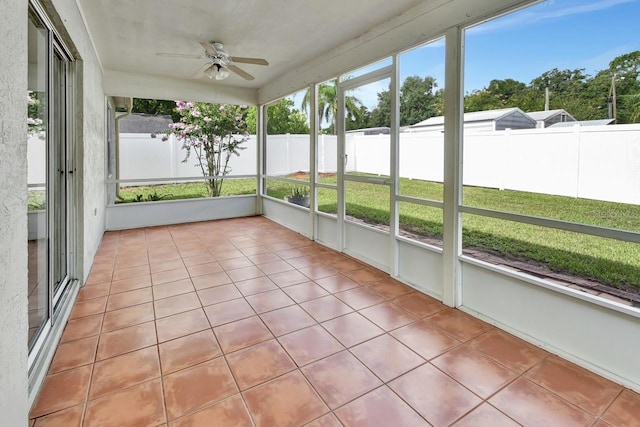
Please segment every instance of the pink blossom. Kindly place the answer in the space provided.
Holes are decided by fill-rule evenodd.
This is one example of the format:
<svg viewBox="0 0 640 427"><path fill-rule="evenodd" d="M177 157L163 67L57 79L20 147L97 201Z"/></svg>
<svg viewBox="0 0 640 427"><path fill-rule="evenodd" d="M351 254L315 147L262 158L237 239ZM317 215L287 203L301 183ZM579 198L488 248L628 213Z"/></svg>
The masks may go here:
<svg viewBox="0 0 640 427"><path fill-rule="evenodd" d="M207 116L206 115L203 119L205 123L209 123L213 120L209 117Z"/></svg>

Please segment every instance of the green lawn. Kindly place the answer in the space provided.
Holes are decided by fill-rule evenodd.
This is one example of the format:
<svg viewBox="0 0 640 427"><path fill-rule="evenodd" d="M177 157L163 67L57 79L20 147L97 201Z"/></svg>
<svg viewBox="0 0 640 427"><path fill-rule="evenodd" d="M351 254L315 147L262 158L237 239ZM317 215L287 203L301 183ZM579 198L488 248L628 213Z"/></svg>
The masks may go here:
<svg viewBox="0 0 640 427"><path fill-rule="evenodd" d="M531 260L548 265L553 271L566 272L618 287L628 285L640 287L640 245L608 239L466 214L463 217L463 244L465 248L474 248L521 260ZM466 205L634 231L640 231L640 206L513 191L468 187L464 191L464 200ZM389 224L389 191L387 186L349 182L346 195L346 210L348 215L370 223ZM403 202L400 205L400 225L403 230L431 238L442 238L442 210ZM442 184L415 180L401 179L400 186L403 195L441 200L443 192ZM172 193L172 198L185 197L205 197L204 183L174 185L164 190L158 186L146 187L143 191L156 191L160 194ZM337 195L335 190L319 189L318 208L321 212L333 213L337 212ZM225 182L224 194L253 194L255 190L255 180L236 180ZM267 194L272 197L282 199L289 194L294 184L267 179ZM142 194L143 188L139 187L135 189L127 189L127 194ZM321 182L336 183L335 176L322 177ZM195 196L196 188L201 188L199 195Z"/></svg>
<svg viewBox="0 0 640 427"><path fill-rule="evenodd" d="M128 203L140 201L174 200L200 198L204 198L208 197L207 188L204 182L189 182L187 183L151 185L147 186L127 187L121 187L120 192L123 200L116 200L116 203ZM222 196L256 194L256 179L248 179L228 179L224 181L222 189Z"/></svg>

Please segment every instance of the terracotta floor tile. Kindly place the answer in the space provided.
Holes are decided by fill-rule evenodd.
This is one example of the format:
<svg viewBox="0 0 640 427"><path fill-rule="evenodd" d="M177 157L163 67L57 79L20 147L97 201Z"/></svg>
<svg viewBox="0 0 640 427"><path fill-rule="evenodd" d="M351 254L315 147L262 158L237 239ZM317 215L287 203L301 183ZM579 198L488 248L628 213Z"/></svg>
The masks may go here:
<svg viewBox="0 0 640 427"><path fill-rule="evenodd" d="M151 275L138 277L129 278L113 281L111 284L110 294L114 294L144 288L152 286L151 281Z"/></svg>
<svg viewBox="0 0 640 427"><path fill-rule="evenodd" d="M191 277L201 276L204 275L224 271L218 262L209 262L211 263L200 264L192 266L188 266L187 269Z"/></svg>
<svg viewBox="0 0 640 427"><path fill-rule="evenodd" d="M258 316L248 318L214 328L214 332L225 354L230 353L273 338L273 336L259 318Z"/></svg>
<svg viewBox="0 0 640 427"><path fill-rule="evenodd" d="M102 313L97 315L91 316L70 320L68 321L61 339L61 343L63 343L79 339L97 335L100 333L101 328L104 315Z"/></svg>
<svg viewBox="0 0 640 427"><path fill-rule="evenodd" d="M237 269L231 270L227 270L226 272L233 282L242 281L252 279L258 277L264 276L264 274L258 267L254 266L248 266L250 267L245 267Z"/></svg>
<svg viewBox="0 0 640 427"><path fill-rule="evenodd" d="M383 386L359 398L334 412L345 427L399 426L406 427L428 427L429 424L387 387Z"/></svg>
<svg viewBox="0 0 640 427"><path fill-rule="evenodd" d="M341 258L343 259L336 260L328 263L328 265L336 270L344 273L345 272L356 270L362 267L362 264L353 260L345 258Z"/></svg>
<svg viewBox="0 0 640 427"><path fill-rule="evenodd" d="M495 329L484 334L469 342L469 346L474 349L484 353L498 362L515 371L521 373L527 370L539 362L549 354L547 352L502 331Z"/></svg>
<svg viewBox="0 0 640 427"><path fill-rule="evenodd" d="M520 425L487 403L484 403L453 425L456 427L479 427L483 426L498 427L518 427Z"/></svg>
<svg viewBox="0 0 640 427"><path fill-rule="evenodd" d="M254 265L249 258L242 256L244 257L239 257L220 261L220 266L226 271L244 268L247 267L253 267Z"/></svg>
<svg viewBox="0 0 640 427"><path fill-rule="evenodd" d="M156 325L158 341L160 343L211 328L206 315L202 309L196 309L156 320Z"/></svg>
<svg viewBox="0 0 640 427"><path fill-rule="evenodd" d="M329 296L323 297L300 304L300 306L312 316L317 322L323 322L348 313L353 311L350 307L332 295L327 295Z"/></svg>
<svg viewBox="0 0 640 427"><path fill-rule="evenodd" d="M294 270L294 267L282 260L270 262L258 265L258 267L264 274L268 275L287 271Z"/></svg>
<svg viewBox="0 0 640 427"><path fill-rule="evenodd" d="M351 348L351 352L380 378L385 382L387 382L417 367L425 362L425 360L390 336L386 334Z"/></svg>
<svg viewBox="0 0 640 427"><path fill-rule="evenodd" d="M358 269L348 271L343 273L348 277L359 283L363 284L367 284L381 280L390 277L385 273L381 272L381 271L363 267Z"/></svg>
<svg viewBox="0 0 640 427"><path fill-rule="evenodd" d="M386 331L390 331L406 325L417 320L418 319L406 311L390 302L380 304L360 310L360 314L364 316Z"/></svg>
<svg viewBox="0 0 640 427"><path fill-rule="evenodd" d="M431 363L460 383L484 399L489 397L516 377L517 374L494 361L490 358L463 345L447 352L441 356L431 361Z"/></svg>
<svg viewBox="0 0 640 427"><path fill-rule="evenodd" d="M172 260L168 260L156 262L150 264L150 269L152 274L171 270L182 269L185 265L181 259L174 259Z"/></svg>
<svg viewBox="0 0 640 427"><path fill-rule="evenodd" d="M285 287L305 282L309 280L305 275L296 270L293 270L284 272L270 275L268 276L274 283L280 287Z"/></svg>
<svg viewBox="0 0 640 427"><path fill-rule="evenodd" d="M236 249L224 249L214 248L216 249L209 248L209 249L219 262L239 258L243 258L244 254L240 250Z"/></svg>
<svg viewBox="0 0 640 427"><path fill-rule="evenodd" d="M257 278L251 279L244 281L236 282L235 285L241 293L245 296L252 295L276 289L278 289L277 285L271 281L267 276L263 276Z"/></svg>
<svg viewBox="0 0 640 427"><path fill-rule="evenodd" d="M282 289L283 291L296 302L299 303L305 302L314 299L329 295L329 293L320 286L315 283L310 281L311 282L305 282L297 285L293 285Z"/></svg>
<svg viewBox="0 0 640 427"><path fill-rule="evenodd" d="M166 251L168 252L153 254L149 253L149 259L150 263L158 263L181 259L180 258L180 255L178 251Z"/></svg>
<svg viewBox="0 0 640 427"><path fill-rule="evenodd" d="M211 326L214 327L253 316L257 315L256 314L249 304L242 298L232 300L204 307L204 310Z"/></svg>
<svg viewBox="0 0 640 427"><path fill-rule="evenodd" d="M288 263L297 269L311 266L321 264L316 258L309 256L305 255L301 252L298 253L302 256L295 257L291 257L286 259L287 263Z"/></svg>
<svg viewBox="0 0 640 427"><path fill-rule="evenodd" d="M332 410L382 385L381 381L348 351L343 351L313 363L301 369L305 376Z"/></svg>
<svg viewBox="0 0 640 427"><path fill-rule="evenodd" d="M154 320L154 311L153 304L151 302L134 306L105 313L102 328L102 333L104 333L130 326Z"/></svg>
<svg viewBox="0 0 640 427"><path fill-rule="evenodd" d="M640 395L626 388L616 399L604 414L602 418L606 421L614 426L636 426L640 425Z"/></svg>
<svg viewBox="0 0 640 427"><path fill-rule="evenodd" d="M317 325L304 329L279 337L278 339L282 345L291 356L298 366L303 366L345 349L341 344L320 326Z"/></svg>
<svg viewBox="0 0 640 427"><path fill-rule="evenodd" d="M81 301L95 298L108 296L110 290L111 282L104 283L95 285L86 285L81 288L78 293L77 301Z"/></svg>
<svg viewBox="0 0 640 427"><path fill-rule="evenodd" d="M164 317L191 310L201 308L201 304L200 300L195 292L192 292L171 297L156 301L154 301L155 314L157 319Z"/></svg>
<svg viewBox="0 0 640 427"><path fill-rule="evenodd" d="M166 402L168 419L172 420L228 397L238 392L235 382L223 357L219 358L185 369L163 377L164 385L164 391Z"/></svg>
<svg viewBox="0 0 640 427"><path fill-rule="evenodd" d="M297 369L295 364L276 340L270 340L227 355L227 361L241 390L245 390L259 384L272 379L285 373Z"/></svg>
<svg viewBox="0 0 640 427"><path fill-rule="evenodd" d="M254 254L248 256L249 260L254 264L259 266L262 264L277 262L283 259L274 253L270 252L262 252ZM243 251L244 253L244 248Z"/></svg>
<svg viewBox="0 0 640 427"><path fill-rule="evenodd" d="M568 427L577 426L589 426L595 421L594 417L561 399L544 389L521 377L492 397L489 402L499 410L523 425L543 425Z"/></svg>
<svg viewBox="0 0 640 427"><path fill-rule="evenodd" d="M326 290L331 293L337 293L345 291L362 286L361 284L347 277L340 274L323 278L314 281Z"/></svg>
<svg viewBox="0 0 640 427"><path fill-rule="evenodd" d="M309 279L314 280L320 279L336 275L337 271L329 267L321 264L313 265L306 267L300 268L297 270L309 278Z"/></svg>
<svg viewBox="0 0 640 427"><path fill-rule="evenodd" d="M222 401L190 415L180 418L169 424L172 427L211 427L214 419L215 425L222 426L245 427L252 427L253 424L241 397L237 394Z"/></svg>
<svg viewBox="0 0 640 427"><path fill-rule="evenodd" d="M600 415L611 403L618 394L622 391L622 387L616 384L567 361L561 359L556 356L550 356L525 374L527 378L580 408L596 416Z"/></svg>
<svg viewBox="0 0 640 427"><path fill-rule="evenodd" d="M112 272L110 269L105 271L92 271L87 278L84 285L94 285L103 283L110 282L112 278Z"/></svg>
<svg viewBox="0 0 640 427"><path fill-rule="evenodd" d="M59 344L53 359L49 368L49 374L51 374L77 367L90 364L94 362L98 341L98 336L94 336L65 343Z"/></svg>
<svg viewBox="0 0 640 427"><path fill-rule="evenodd" d="M108 297L101 297L83 301L78 301L75 303L70 315L70 319L75 319L94 315L104 313L106 306Z"/></svg>
<svg viewBox="0 0 640 427"><path fill-rule="evenodd" d="M149 265L148 255L145 253L144 255L134 256L117 256L115 263L115 269L122 269L132 267L145 265Z"/></svg>
<svg viewBox="0 0 640 427"><path fill-rule="evenodd" d="M108 359L95 364L90 387L89 399L94 399L110 393L116 392L137 384L143 383L152 379L160 377L160 367L157 348L153 346Z"/></svg>
<svg viewBox="0 0 640 427"><path fill-rule="evenodd" d="M360 310L364 308L379 304L385 301L385 298L366 287L360 287L335 294L335 296L356 310Z"/></svg>
<svg viewBox="0 0 640 427"><path fill-rule="evenodd" d="M222 352L212 331L208 329L202 331L166 342L159 344L159 351L163 376L177 371L221 356Z"/></svg>
<svg viewBox="0 0 640 427"><path fill-rule="evenodd" d="M316 321L297 305L289 306L259 315L267 326L276 337L301 329L314 325Z"/></svg>
<svg viewBox="0 0 640 427"><path fill-rule="evenodd" d="M206 306L219 303L226 301L235 299L242 298L242 294L238 290L233 284L229 284L205 289L197 291L198 296L203 306Z"/></svg>
<svg viewBox="0 0 640 427"><path fill-rule="evenodd" d="M247 296L246 299L256 312L259 314L295 304L295 302L280 289L269 291L263 293Z"/></svg>
<svg viewBox="0 0 640 427"><path fill-rule="evenodd" d="M330 413L321 417L310 423L305 425L304 427L342 427L341 423L338 421L332 413Z"/></svg>
<svg viewBox="0 0 640 427"><path fill-rule="evenodd" d="M444 304L428 296L418 292L417 292L400 297L394 301L394 303L411 313L419 317L426 317L448 308Z"/></svg>
<svg viewBox="0 0 640 427"><path fill-rule="evenodd" d="M299 249L283 249L285 250L280 250L273 252L277 255L283 259L287 260L290 259L305 256L305 253L303 252Z"/></svg>
<svg viewBox="0 0 640 427"><path fill-rule="evenodd" d="M218 272L192 278L192 282L196 290L199 290L213 287L232 283L231 278L224 272Z"/></svg>
<svg viewBox="0 0 640 427"><path fill-rule="evenodd" d="M457 309L447 309L431 316L426 320L434 324L458 340L465 342L491 329L491 326Z"/></svg>
<svg viewBox="0 0 640 427"><path fill-rule="evenodd" d="M108 395L98 399L90 401L87 406L84 425L93 427L122 426L156 426L165 422L165 418L161 383L159 378L130 388L117 393Z"/></svg>
<svg viewBox="0 0 640 427"><path fill-rule="evenodd" d="M152 275L152 281L153 285L156 285L180 280L190 278L189 273L185 267L181 267L181 268L154 273Z"/></svg>
<svg viewBox="0 0 640 427"><path fill-rule="evenodd" d="M132 351L157 344L155 322L148 322L102 334L100 337L96 359L98 361L102 360Z"/></svg>
<svg viewBox="0 0 640 427"><path fill-rule="evenodd" d="M390 278L387 278L380 281L375 282L370 284L369 288L379 294L388 299L392 299L400 297L406 295L415 291L414 289L394 279Z"/></svg>
<svg viewBox="0 0 640 427"><path fill-rule="evenodd" d="M182 261L187 268L190 267L203 264L211 263L216 261L215 257L207 252L202 254L186 257L183 256Z"/></svg>
<svg viewBox="0 0 640 427"><path fill-rule="evenodd" d="M332 334L340 343L346 347L350 347L380 335L385 332L373 323L357 312L353 312L348 314L322 323L322 326Z"/></svg>
<svg viewBox="0 0 640 427"><path fill-rule="evenodd" d="M190 279L184 279L175 282L171 282L159 285L153 286L152 291L154 300L158 300L182 294L196 291Z"/></svg>
<svg viewBox="0 0 640 427"><path fill-rule="evenodd" d="M479 398L430 364L426 364L413 371L400 377L389 384L392 389L433 426L448 426L462 416L482 402Z"/></svg>
<svg viewBox="0 0 640 427"><path fill-rule="evenodd" d="M149 302L153 300L152 288L149 287L140 289L109 295L109 298L106 309L107 312L145 303Z"/></svg>
<svg viewBox="0 0 640 427"><path fill-rule="evenodd" d="M424 358L428 360L433 358L462 343L440 329L425 321L419 321L391 332L391 335Z"/></svg>
<svg viewBox="0 0 640 427"><path fill-rule="evenodd" d="M151 274L150 269L148 264L144 264L137 266L133 266L125 268L115 268L112 277L112 281L116 281L118 280L138 277L143 276L148 276Z"/></svg>
<svg viewBox="0 0 640 427"><path fill-rule="evenodd" d="M38 396L37 400L30 414L30 418L35 418L77 405L84 402L87 395L92 368L92 366L83 366L56 374L50 375L46 377Z"/></svg>
<svg viewBox="0 0 640 427"><path fill-rule="evenodd" d="M36 419L33 427L81 427L82 418L84 411L84 404L76 406Z"/></svg>
<svg viewBox="0 0 640 427"><path fill-rule="evenodd" d="M257 427L286 427L300 426L311 421L328 412L328 409L312 388L306 381L300 372L295 371L244 392L244 397Z"/></svg>

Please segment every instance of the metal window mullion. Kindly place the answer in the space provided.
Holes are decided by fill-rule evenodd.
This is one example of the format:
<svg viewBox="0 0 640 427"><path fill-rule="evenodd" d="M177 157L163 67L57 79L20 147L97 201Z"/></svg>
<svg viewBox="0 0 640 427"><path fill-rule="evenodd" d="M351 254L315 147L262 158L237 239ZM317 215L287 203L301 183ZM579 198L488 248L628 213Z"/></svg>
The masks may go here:
<svg viewBox="0 0 640 427"><path fill-rule="evenodd" d="M444 204L443 202L427 199L423 199L409 196L397 195L396 199L401 202L406 202L426 206L441 209L443 209Z"/></svg>
<svg viewBox="0 0 640 427"><path fill-rule="evenodd" d="M450 306L455 307L462 305L462 285L460 257L462 246L462 230L461 215L458 208L462 200L463 104L463 33L460 27L454 27L447 30L445 38L445 97L444 150L444 192L443 215L443 303Z"/></svg>
<svg viewBox="0 0 640 427"><path fill-rule="evenodd" d="M310 124L309 130L310 134L310 145L309 149L310 173L309 177L310 189L310 219L311 239L315 241L317 238L318 232L317 228L318 224L316 215L318 195L317 189L318 173L318 158L317 154L318 142L318 134L319 124L317 118L317 92L318 94L317 84L313 83L308 88L310 96L309 102Z"/></svg>
<svg viewBox="0 0 640 427"><path fill-rule="evenodd" d="M337 248L339 252L343 252L345 248L344 234L345 220L345 210L346 212L345 200L345 135L344 131L345 127L345 90L341 82L338 79L337 84L338 108L336 121L337 147L337 218L338 222L337 233Z"/></svg>
<svg viewBox="0 0 640 427"><path fill-rule="evenodd" d="M399 124L400 120L399 77L399 58L397 54L392 57L392 72L390 86L391 114L390 121L390 184L389 188L390 200L390 213L389 217L390 221L389 245L390 261L390 272L393 277L399 276L399 246L397 238L399 234L399 204L397 197L399 190Z"/></svg>

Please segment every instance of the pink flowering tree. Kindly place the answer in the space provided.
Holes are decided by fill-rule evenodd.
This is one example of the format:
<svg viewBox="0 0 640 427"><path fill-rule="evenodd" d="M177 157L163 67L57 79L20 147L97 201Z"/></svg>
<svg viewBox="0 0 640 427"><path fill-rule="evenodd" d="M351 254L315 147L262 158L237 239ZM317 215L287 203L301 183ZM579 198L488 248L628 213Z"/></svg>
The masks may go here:
<svg viewBox="0 0 640 427"><path fill-rule="evenodd" d="M176 101L176 108L180 115L180 121L171 124L168 134L174 134L178 140L182 142L182 149L186 150L186 157L182 162L186 162L191 155L195 154L198 160L198 164L204 177L206 177L205 183L210 197L220 196L225 176L232 172L229 163L232 156L239 156L249 138L247 123L248 108L244 106ZM162 139L167 141L167 135L164 135Z"/></svg>

